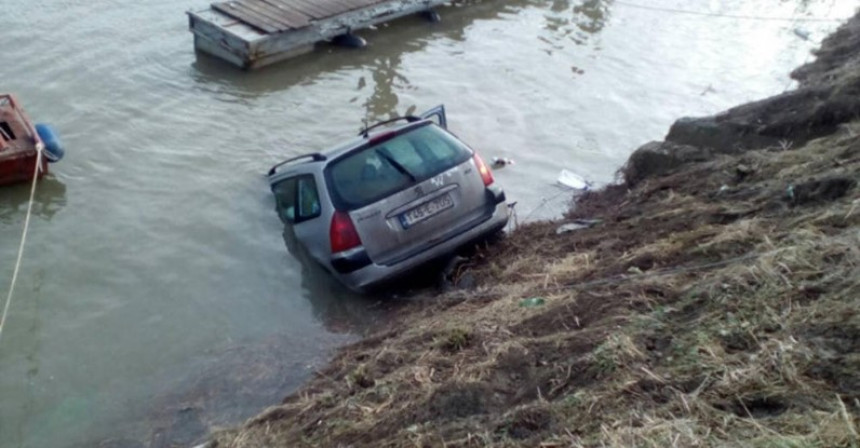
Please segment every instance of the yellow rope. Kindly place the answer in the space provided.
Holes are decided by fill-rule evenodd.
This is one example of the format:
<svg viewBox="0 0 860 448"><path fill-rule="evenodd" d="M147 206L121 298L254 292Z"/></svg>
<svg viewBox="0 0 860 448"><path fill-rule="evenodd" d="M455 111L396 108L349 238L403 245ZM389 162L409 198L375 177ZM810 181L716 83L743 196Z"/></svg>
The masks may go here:
<svg viewBox="0 0 860 448"><path fill-rule="evenodd" d="M2 336L12 299L14 290L21 264L33 206L34 198L38 176L41 169L42 154L44 147L43 142L37 142L36 147L37 154L35 167L27 210L25 221L17 257L11 282L2 314L0 317L0 339Z"/></svg>

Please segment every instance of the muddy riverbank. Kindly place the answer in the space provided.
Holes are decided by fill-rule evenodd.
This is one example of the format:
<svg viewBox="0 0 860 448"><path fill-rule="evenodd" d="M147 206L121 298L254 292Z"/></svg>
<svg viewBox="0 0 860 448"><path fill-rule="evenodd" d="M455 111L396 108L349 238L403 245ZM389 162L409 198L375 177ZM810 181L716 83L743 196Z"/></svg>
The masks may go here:
<svg viewBox="0 0 860 448"><path fill-rule="evenodd" d="M303 389L239 427L214 434L215 447L373 446L857 446L860 421L860 232L860 101L860 15L825 41L815 61L794 71L799 89L708 118L678 120L665 140L639 148L622 171L624 182L581 197L564 220L523 225L501 243L483 249L470 260L467 272L479 282L476 288L423 297L386 330L347 347ZM594 227L558 234L561 223L584 218L600 220Z"/></svg>
<svg viewBox="0 0 860 448"><path fill-rule="evenodd" d="M465 0L461 6L440 9L443 20L435 24L414 16L362 33L370 45L358 51L323 45L314 54L248 74L194 52L186 11L207 8L212 0L157 1L103 0L98 2L6 0L0 34L5 45L0 60L4 91L16 92L33 119L55 125L69 152L37 188L23 263L0 346L0 444L4 448L171 447L195 443L215 427L234 426L296 391L330 362L336 349L401 319L398 313L334 288L328 277L307 271L288 252L264 174L276 161L330 146L356 133L365 119L372 122L446 103L451 129L486 157L513 158L517 164L495 173L517 207L520 222L561 217L568 200L554 185L562 167L603 186L641 143L661 139L678 116L704 116L794 87L787 73L812 58L809 52L854 11L854 2L830 0L674 0L670 12L662 0ZM9 284L27 209L29 184L0 193L0 286ZM741 17L775 17L789 20L758 20ZM412 313L421 308L404 296Z"/></svg>

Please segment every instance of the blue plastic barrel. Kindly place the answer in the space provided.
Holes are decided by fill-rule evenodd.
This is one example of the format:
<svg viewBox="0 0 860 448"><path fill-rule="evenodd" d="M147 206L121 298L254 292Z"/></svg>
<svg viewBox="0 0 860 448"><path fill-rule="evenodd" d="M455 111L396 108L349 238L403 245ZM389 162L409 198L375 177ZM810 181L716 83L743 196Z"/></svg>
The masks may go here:
<svg viewBox="0 0 860 448"><path fill-rule="evenodd" d="M44 145L44 157L50 162L56 162L62 159L65 153L65 151L56 132L52 126L42 123L36 123L35 128L37 133Z"/></svg>

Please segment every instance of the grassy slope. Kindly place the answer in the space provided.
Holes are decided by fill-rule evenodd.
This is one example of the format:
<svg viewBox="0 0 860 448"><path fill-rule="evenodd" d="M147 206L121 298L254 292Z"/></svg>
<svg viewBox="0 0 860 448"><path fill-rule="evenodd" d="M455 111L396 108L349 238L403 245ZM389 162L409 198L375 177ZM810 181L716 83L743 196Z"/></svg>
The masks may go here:
<svg viewBox="0 0 860 448"><path fill-rule="evenodd" d="M558 222L523 225L505 240L480 252L466 269L478 279L478 289L421 299L390 330L347 348L304 389L242 426L215 435L217 447L383 446L756 446L767 447L860 446L860 188L860 121L843 125L836 133L791 149L788 145L716 157L708 162L684 166L660 177L647 178L632 188L617 185L582 197L567 219L598 218L603 222L593 228L557 235ZM543 305L522 307L522 299L543 297Z"/></svg>

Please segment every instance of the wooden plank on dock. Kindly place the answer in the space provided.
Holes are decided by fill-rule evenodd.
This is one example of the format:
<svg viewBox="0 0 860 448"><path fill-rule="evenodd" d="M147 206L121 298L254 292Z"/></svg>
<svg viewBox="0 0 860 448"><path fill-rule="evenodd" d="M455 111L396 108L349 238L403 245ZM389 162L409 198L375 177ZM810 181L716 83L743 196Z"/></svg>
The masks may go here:
<svg viewBox="0 0 860 448"><path fill-rule="evenodd" d="M189 26L195 37L195 49L211 54L244 68L255 68L293 57L311 50L316 43L331 40L340 35L369 27L446 4L451 0L220 0L211 4L210 9L197 12L189 12Z"/></svg>
<svg viewBox="0 0 860 448"><path fill-rule="evenodd" d="M387 0L338 0L342 3L347 5L346 11L351 11L371 6L382 3Z"/></svg>
<svg viewBox="0 0 860 448"><path fill-rule="evenodd" d="M213 8L247 24L267 33L276 33L308 26L312 20L321 20L385 2L391 0L231 0L213 3Z"/></svg>
<svg viewBox="0 0 860 448"><path fill-rule="evenodd" d="M333 9L331 3L323 2L317 3L313 0L289 0L289 3L293 5L298 9L315 19L319 20L336 15L338 11L337 9ZM279 0L286 3L288 0Z"/></svg>
<svg viewBox="0 0 860 448"><path fill-rule="evenodd" d="M348 12L357 9L361 7L371 5L369 4L377 3L385 0L329 0L337 4L341 7L343 12Z"/></svg>
<svg viewBox="0 0 860 448"><path fill-rule="evenodd" d="M255 6L262 10L267 11L276 19L284 23L288 24L291 28L296 29L304 27L309 25L311 18L294 10L289 9L268 0L261 0L255 2Z"/></svg>
<svg viewBox="0 0 860 448"><path fill-rule="evenodd" d="M309 25L312 18L291 6L278 0L260 0L260 2L265 4L272 8L276 9L280 12L282 17L288 21L294 24L293 28L301 28Z"/></svg>
<svg viewBox="0 0 860 448"><path fill-rule="evenodd" d="M285 19L279 11L269 8L268 5L260 1L245 1L241 1L241 7L247 10L253 11L254 13L266 18L270 22L274 23L278 25L278 31L284 31L297 28L291 24L289 20Z"/></svg>
<svg viewBox="0 0 860 448"><path fill-rule="evenodd" d="M325 11L314 8L312 4L309 8L307 5L297 5L294 0L266 0L266 3L277 5L282 8L291 12L308 18L307 20L318 19L326 16ZM248 0L251 1L263 1L261 0Z"/></svg>
<svg viewBox="0 0 860 448"><path fill-rule="evenodd" d="M382 3L387 0L344 0L350 3L353 8L360 8L370 6L377 4Z"/></svg>
<svg viewBox="0 0 860 448"><path fill-rule="evenodd" d="M268 20L265 16L261 16L253 12L241 7L240 3L235 1L226 1L228 2L213 3L212 8L218 11L235 18L245 23L261 30L267 33L275 33L279 31L279 27Z"/></svg>

